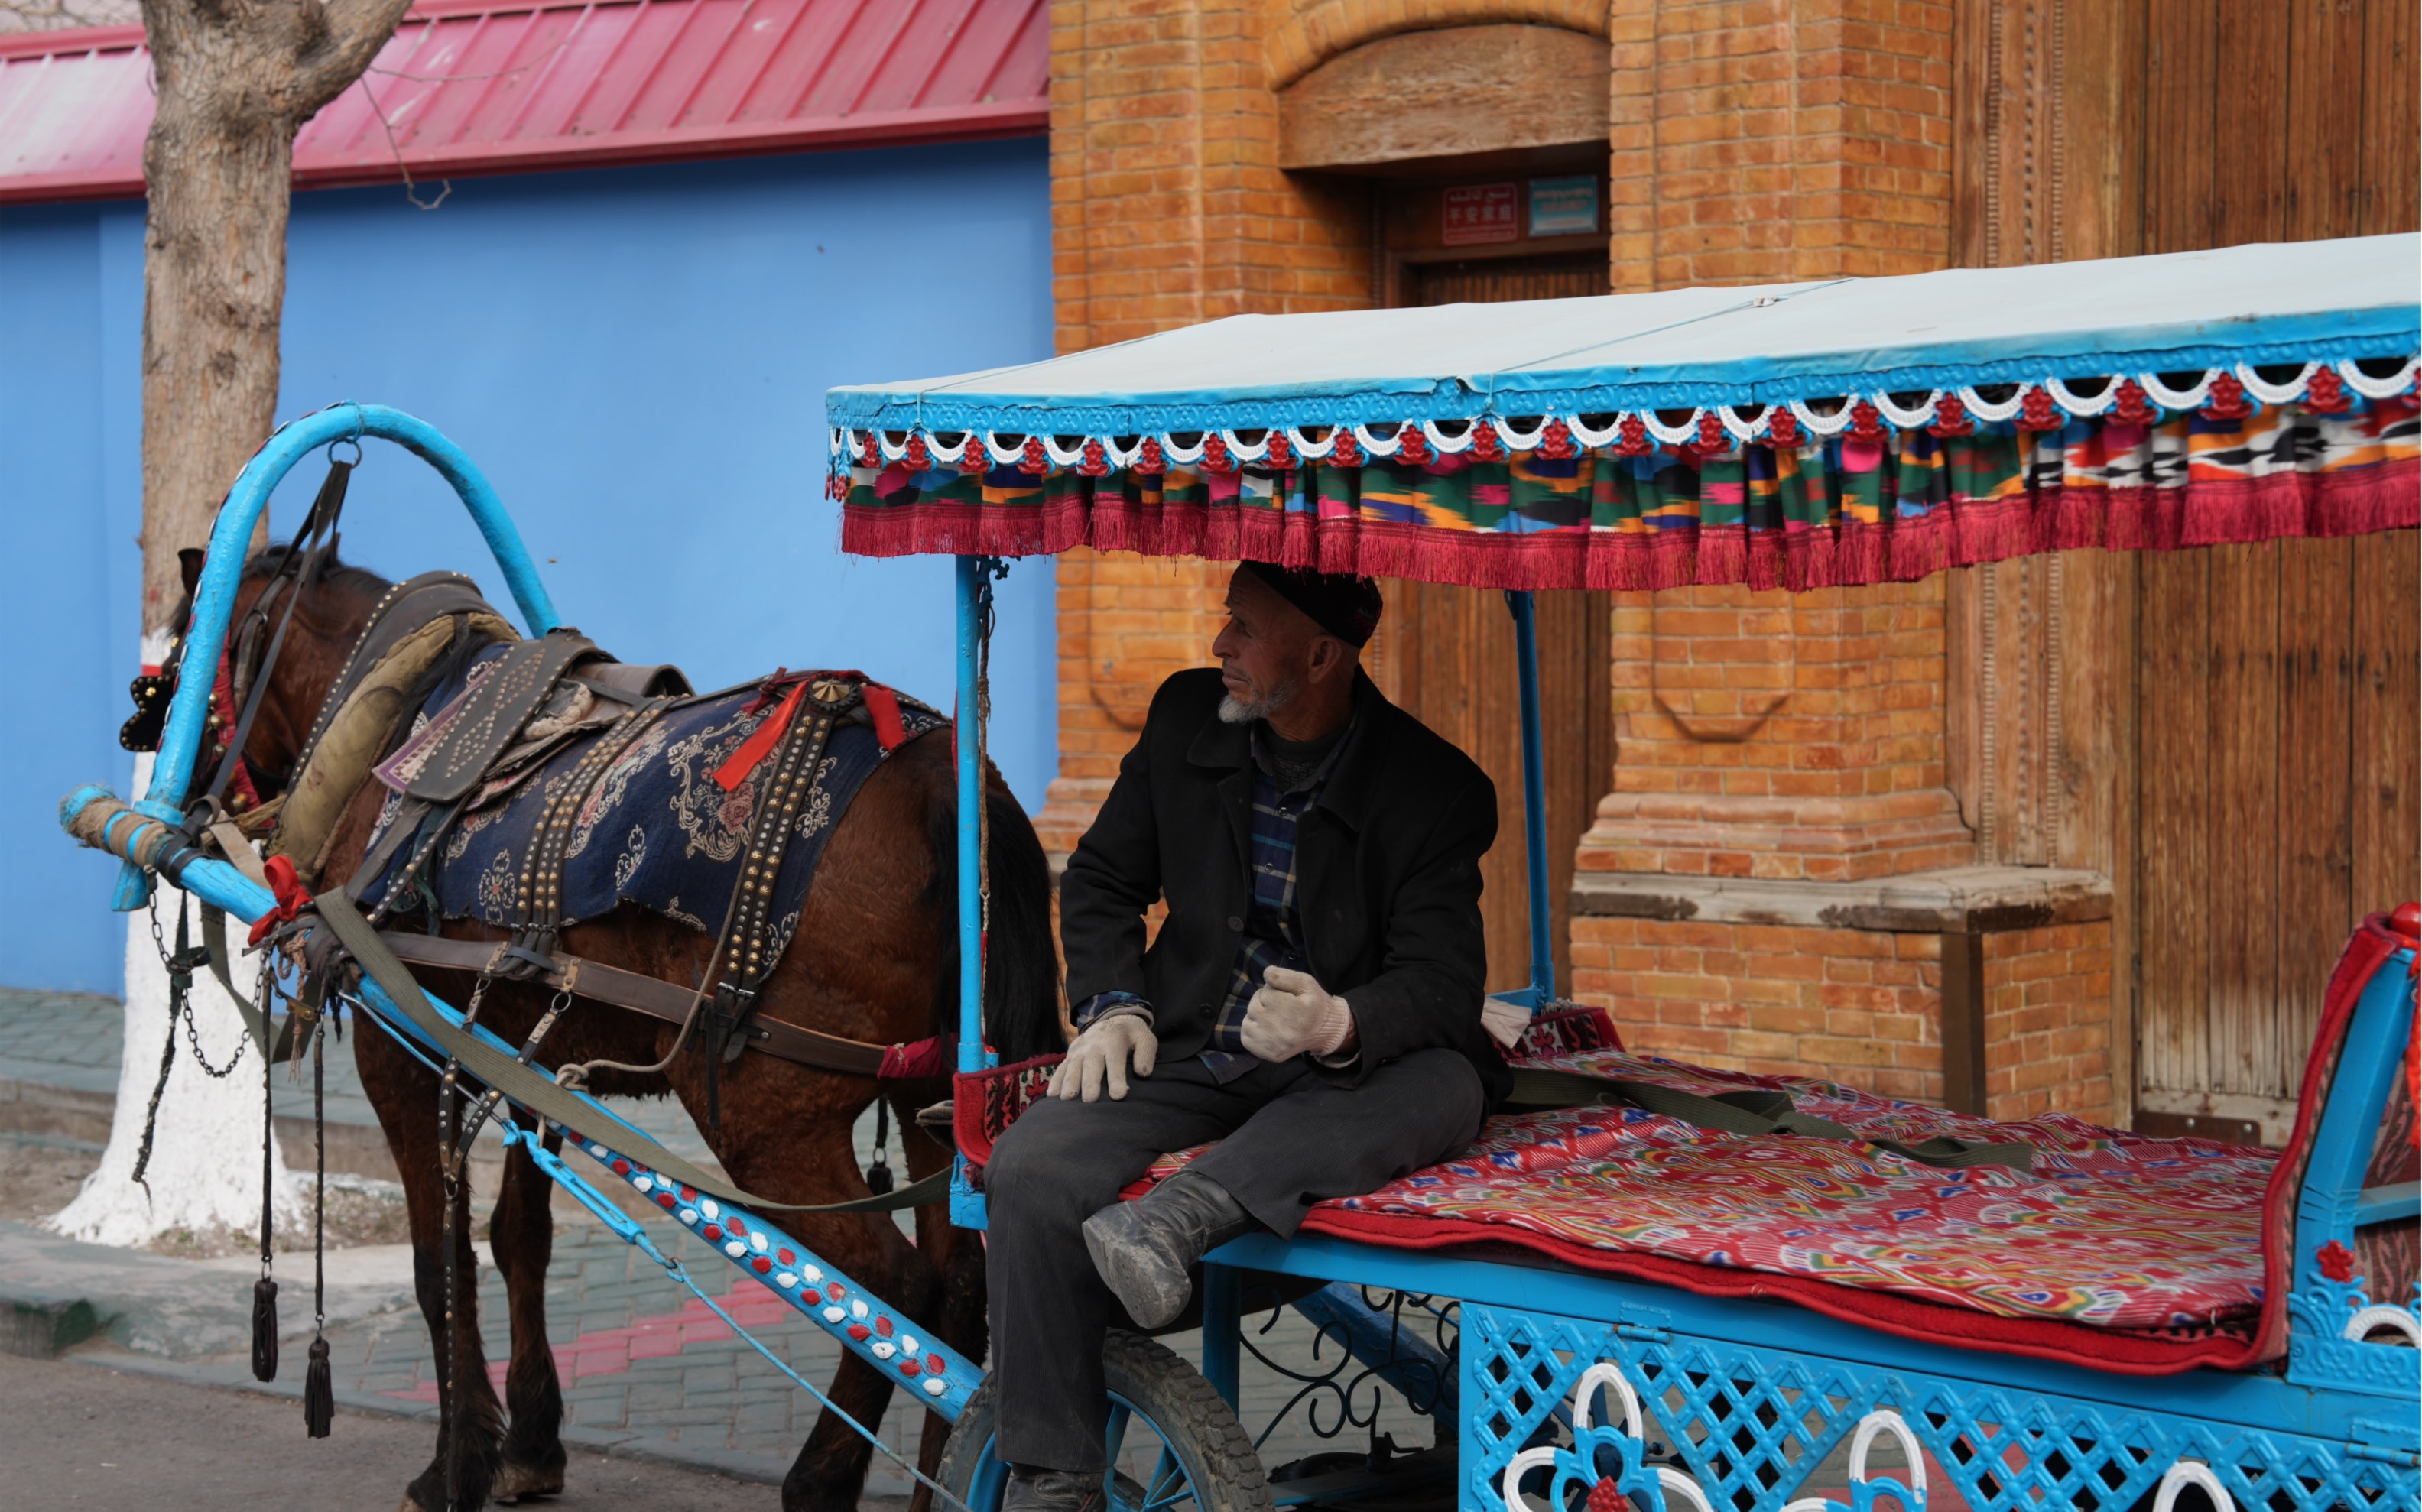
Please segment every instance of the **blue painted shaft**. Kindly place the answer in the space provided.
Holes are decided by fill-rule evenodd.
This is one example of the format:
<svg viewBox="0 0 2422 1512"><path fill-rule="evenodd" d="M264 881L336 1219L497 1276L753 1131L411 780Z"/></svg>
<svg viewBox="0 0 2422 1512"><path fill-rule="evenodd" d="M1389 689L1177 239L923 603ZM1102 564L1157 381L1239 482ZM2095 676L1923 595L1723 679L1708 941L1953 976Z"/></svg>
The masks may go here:
<svg viewBox="0 0 2422 1512"><path fill-rule="evenodd" d="M1241 1284L1237 1270L1229 1266L1206 1263L1203 1268L1202 1347L1202 1373L1204 1378L1233 1410L1238 1403L1241 1375Z"/></svg>
<svg viewBox="0 0 2422 1512"><path fill-rule="evenodd" d="M1550 890L1545 810L1543 737L1538 674L1534 603L1530 591L1516 591L1506 594L1516 631L1522 744L1522 772L1527 854L1533 1007L1542 1006L1554 997L1555 988L1550 920Z"/></svg>
<svg viewBox="0 0 2422 1512"><path fill-rule="evenodd" d="M750 1232L767 1235L766 1242L741 1241L738 1254L729 1235L713 1241L731 1263L773 1290L849 1349L888 1374L907 1375L900 1366L912 1355L920 1362L932 1352L921 1339L916 1351L907 1347L913 1331L895 1321L885 1333L865 1326L887 1309L874 1295L757 1214L742 1213ZM247 923L275 907L275 899L227 862L202 858L186 867L182 884L193 895ZM912 1386L921 1406L954 1420L983 1374L953 1349L943 1356L947 1368L937 1376L920 1371ZM632 1126L575 1088L570 1091L597 1115L581 1147L603 1164L624 1161L626 1181L650 1176L644 1194L671 1186L595 1136ZM373 979L360 982L360 996L384 1025L435 1056L446 1051L423 1036ZM612 1203L558 1162L546 1161L547 1173L602 1219L614 1210ZM716 1204L678 1204L668 1213L695 1234L716 1222ZM108 837L113 848L130 842L136 821L113 825ZM469 1032L508 1055L518 1050L480 1025ZM774 1271L770 1257L786 1250L795 1253L795 1263L778 1268L791 1279L787 1286ZM429 1000L437 1013L460 1029L462 1016L433 995ZM924 1385L929 1378L945 1382L938 1394ZM757 1271L758 1259L768 1258L769 1271ZM633 1234L606 1219L626 1240Z"/></svg>
<svg viewBox="0 0 2422 1512"><path fill-rule="evenodd" d="M953 732L957 784L957 862L961 1016L957 1070L965 1074L983 1069L987 1063L983 1035L982 911L979 886L982 780L976 728L985 564L982 558L961 555L955 560L957 652L956 717ZM985 1227L984 1198L968 1184L964 1158L956 1157L950 1205L952 1225L978 1231Z"/></svg>
<svg viewBox="0 0 2422 1512"><path fill-rule="evenodd" d="M181 664L197 674L180 678L144 802L157 817L175 817L188 795L206 719L212 677L228 634L232 605L252 534L275 486L299 461L330 443L373 435L393 441L429 462L455 488L490 546L531 635L543 634L559 622L527 548L490 484L470 459L436 430L412 416L387 407L345 403L305 416L279 429L244 468L217 516L200 582Z"/></svg>
<svg viewBox="0 0 2422 1512"><path fill-rule="evenodd" d="M958 900L961 1010L958 1070L973 1073L985 1065L983 1028L983 926L979 886L981 814L983 798L980 762L978 681L985 562L977 556L956 558L957 670L955 741L957 808Z"/></svg>

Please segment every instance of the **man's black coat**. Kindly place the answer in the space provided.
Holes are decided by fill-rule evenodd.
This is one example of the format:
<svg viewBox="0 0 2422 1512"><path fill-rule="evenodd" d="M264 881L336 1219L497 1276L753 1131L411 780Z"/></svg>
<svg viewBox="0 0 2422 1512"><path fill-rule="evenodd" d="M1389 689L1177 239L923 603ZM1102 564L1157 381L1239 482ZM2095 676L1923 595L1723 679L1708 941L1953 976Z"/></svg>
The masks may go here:
<svg viewBox="0 0 2422 1512"><path fill-rule="evenodd" d="M1359 1081L1372 1067L1423 1047L1455 1047L1472 1060L1492 1106L1512 1081L1480 1018L1486 971L1479 861L1494 839L1499 817L1493 782L1468 757L1390 701L1358 670L1351 730L1314 807L1300 819L1298 841L1298 906L1313 975L1329 992L1345 998L1356 1022L1360 1056L1347 1070L1323 1074ZM1218 719L1223 686L1216 669L1177 672L1156 691L1143 729L1100 813L1069 860L1061 889L1062 932L1072 1004L1110 989L1138 994L1151 1005L1162 1061L1183 1060L1203 1050L1235 966L1249 903L1249 845L1254 770L1247 728ZM1170 912L1149 951L1145 949L1144 910L1165 894Z"/></svg>

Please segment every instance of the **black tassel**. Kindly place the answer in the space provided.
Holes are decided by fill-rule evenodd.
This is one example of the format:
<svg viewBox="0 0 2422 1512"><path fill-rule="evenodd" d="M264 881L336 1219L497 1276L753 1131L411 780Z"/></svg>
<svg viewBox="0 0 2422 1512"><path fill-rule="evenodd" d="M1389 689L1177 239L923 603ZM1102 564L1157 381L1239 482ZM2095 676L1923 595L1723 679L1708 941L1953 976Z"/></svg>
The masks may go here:
<svg viewBox="0 0 2422 1512"><path fill-rule="evenodd" d="M278 1333L275 1300L278 1288L273 1277L262 1276L254 1288L252 1364L254 1378L264 1383L276 1378L278 1364Z"/></svg>
<svg viewBox="0 0 2422 1512"><path fill-rule="evenodd" d="M878 1096L877 1103L877 1126L873 1157L864 1175L870 1193L878 1196L889 1194L895 1189L895 1177L888 1163L889 1120L889 1105Z"/></svg>
<svg viewBox="0 0 2422 1512"><path fill-rule="evenodd" d="M315 1338L309 1347L304 1398L307 1430L309 1438L318 1439L329 1437L334 1409L329 1349L325 1338Z"/></svg>

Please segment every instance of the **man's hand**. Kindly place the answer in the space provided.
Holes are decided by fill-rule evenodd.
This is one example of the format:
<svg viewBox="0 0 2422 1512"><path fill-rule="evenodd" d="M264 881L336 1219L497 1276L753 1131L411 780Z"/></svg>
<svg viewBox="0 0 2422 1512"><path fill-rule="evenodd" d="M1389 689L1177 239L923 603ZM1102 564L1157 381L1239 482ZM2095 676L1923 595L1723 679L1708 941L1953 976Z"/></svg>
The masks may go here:
<svg viewBox="0 0 2422 1512"><path fill-rule="evenodd" d="M1265 970L1264 983L1250 1000L1240 1032L1244 1048L1263 1061L1282 1062L1308 1052L1316 1056L1331 1056L1355 1039L1355 1024L1345 1000L1327 993L1310 974L1274 966Z"/></svg>
<svg viewBox="0 0 2422 1512"><path fill-rule="evenodd" d="M1088 1103L1099 1100L1106 1082L1112 1100L1122 1100L1128 1093L1130 1063L1137 1079L1150 1076L1156 1062L1158 1044L1148 1018L1140 1014L1126 1013L1099 1018L1078 1035L1049 1081L1048 1095L1063 1099L1081 1098Z"/></svg>

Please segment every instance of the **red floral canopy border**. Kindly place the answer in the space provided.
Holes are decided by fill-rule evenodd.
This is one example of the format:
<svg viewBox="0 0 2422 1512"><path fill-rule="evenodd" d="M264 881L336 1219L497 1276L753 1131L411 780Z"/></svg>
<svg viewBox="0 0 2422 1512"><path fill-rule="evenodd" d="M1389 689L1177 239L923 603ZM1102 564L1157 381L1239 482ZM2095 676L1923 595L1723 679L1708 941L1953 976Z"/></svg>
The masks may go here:
<svg viewBox="0 0 2422 1512"><path fill-rule="evenodd" d="M1767 405L1129 436L835 431L831 494L843 503L843 548L861 555L1054 553L1073 547L1253 559L1481 587L1644 589L1728 582L1798 590L1916 578L1942 568L2069 548L2155 549L2414 528L2422 517L2414 359L2210 369L2195 375L2146 373Z"/></svg>

